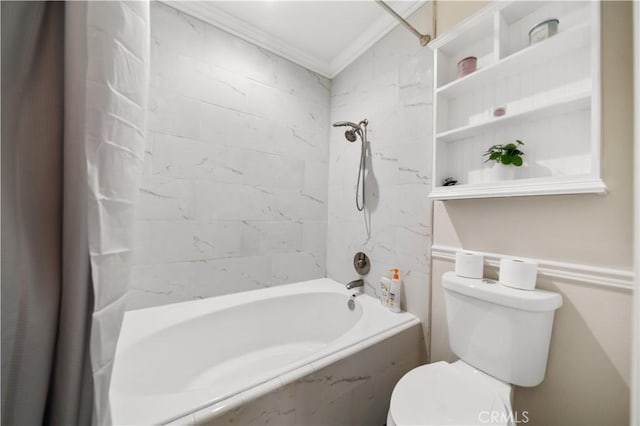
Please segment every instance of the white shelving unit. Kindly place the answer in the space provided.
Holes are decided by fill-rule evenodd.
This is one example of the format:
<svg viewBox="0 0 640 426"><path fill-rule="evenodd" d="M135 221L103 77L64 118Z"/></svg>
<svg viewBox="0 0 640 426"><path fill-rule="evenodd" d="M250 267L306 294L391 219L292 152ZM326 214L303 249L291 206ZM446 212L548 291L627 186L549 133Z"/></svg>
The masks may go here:
<svg viewBox="0 0 640 426"><path fill-rule="evenodd" d="M431 43L435 58L434 88L434 161L433 187L430 197L434 199L479 198L511 196L583 193L602 193L607 190L600 173L600 2L517 1L509 2L499 1L488 6ZM482 155L492 145L517 140L523 140L525 166L516 169L516 179L507 181L494 181L491 166ZM558 34L529 47L528 30L538 23L551 18L559 19ZM466 76L456 79L456 64L468 55L478 57L478 70ZM493 111L500 107L507 109L505 115L494 118ZM454 186L442 186L448 176L459 182Z"/></svg>

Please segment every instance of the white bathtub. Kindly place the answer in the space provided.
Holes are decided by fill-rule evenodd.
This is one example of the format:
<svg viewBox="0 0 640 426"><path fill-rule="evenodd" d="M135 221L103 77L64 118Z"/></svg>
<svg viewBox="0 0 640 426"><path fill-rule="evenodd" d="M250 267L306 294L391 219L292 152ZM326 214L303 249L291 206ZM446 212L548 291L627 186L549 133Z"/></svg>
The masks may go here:
<svg viewBox="0 0 640 426"><path fill-rule="evenodd" d="M127 312L117 348L110 392L113 424L120 425L168 423L203 409L213 413L229 409L232 401L239 401L268 392L386 338L416 325L420 320L408 313L395 314L380 305L378 299L363 294L356 297L355 310L350 310L347 305L354 291L347 291L343 285L329 279L318 279L300 283Z"/></svg>

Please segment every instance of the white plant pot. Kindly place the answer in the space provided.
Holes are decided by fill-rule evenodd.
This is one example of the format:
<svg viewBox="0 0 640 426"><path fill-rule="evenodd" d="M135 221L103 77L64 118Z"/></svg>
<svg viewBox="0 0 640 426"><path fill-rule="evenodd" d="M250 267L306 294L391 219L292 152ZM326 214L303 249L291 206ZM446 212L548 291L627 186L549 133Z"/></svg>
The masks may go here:
<svg viewBox="0 0 640 426"><path fill-rule="evenodd" d="M511 180L515 178L516 167L512 165L505 165L501 163L496 162L492 168L490 173L491 181L496 182Z"/></svg>

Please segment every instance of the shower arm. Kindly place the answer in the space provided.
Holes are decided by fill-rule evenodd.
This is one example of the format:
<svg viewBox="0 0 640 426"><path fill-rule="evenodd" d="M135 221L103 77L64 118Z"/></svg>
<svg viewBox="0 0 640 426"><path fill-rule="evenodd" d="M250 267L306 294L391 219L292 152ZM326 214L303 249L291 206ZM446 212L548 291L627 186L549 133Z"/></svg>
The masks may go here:
<svg viewBox="0 0 640 426"><path fill-rule="evenodd" d="M401 23L412 33L419 39L421 46L425 46L429 43L431 39L430 35L421 33L407 21L388 5L382 0L376 0L376 4L377 3L393 16Z"/></svg>

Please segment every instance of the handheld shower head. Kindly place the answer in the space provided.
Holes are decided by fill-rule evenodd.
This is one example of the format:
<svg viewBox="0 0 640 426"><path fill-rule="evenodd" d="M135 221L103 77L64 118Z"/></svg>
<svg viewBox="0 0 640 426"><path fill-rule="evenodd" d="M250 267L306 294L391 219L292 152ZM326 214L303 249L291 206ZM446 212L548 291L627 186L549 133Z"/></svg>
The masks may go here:
<svg viewBox="0 0 640 426"><path fill-rule="evenodd" d="M333 123L333 127L350 127L352 128L345 131L345 138L350 142L355 142L357 139L357 135L362 135L362 129L361 124L367 125L368 121L365 119L359 124L354 123L349 121L340 121Z"/></svg>
<svg viewBox="0 0 640 426"><path fill-rule="evenodd" d="M365 118L357 124L349 121L340 121L333 123L333 127L348 127L344 134L348 142L355 142L360 136L361 144L360 162L358 169L358 174L356 192L356 206L358 211L363 211L365 206L365 188L366 156L367 132L368 120ZM359 196L360 192L360 185L362 187L361 202Z"/></svg>
<svg viewBox="0 0 640 426"><path fill-rule="evenodd" d="M344 127L349 126L355 129L360 129L360 125L354 123L349 121L340 121L333 123L333 127Z"/></svg>

